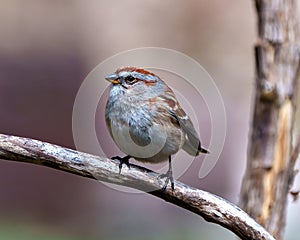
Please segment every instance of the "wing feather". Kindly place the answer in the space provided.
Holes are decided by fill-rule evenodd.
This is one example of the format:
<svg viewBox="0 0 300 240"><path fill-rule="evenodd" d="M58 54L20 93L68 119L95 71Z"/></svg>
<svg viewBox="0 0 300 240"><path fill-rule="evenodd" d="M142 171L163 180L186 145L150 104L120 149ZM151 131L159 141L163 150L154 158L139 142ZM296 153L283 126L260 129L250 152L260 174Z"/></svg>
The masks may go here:
<svg viewBox="0 0 300 240"><path fill-rule="evenodd" d="M198 135L194 127L192 122L189 117L181 107L178 102L173 92L170 88L168 88L164 95L162 95L158 96L162 99L162 101L166 103L167 108L170 115L174 120L174 124L179 125L185 134L185 140L184 144L182 148L188 153L191 155L195 156L199 155L199 152L205 153L209 153L209 151L201 147L201 143Z"/></svg>

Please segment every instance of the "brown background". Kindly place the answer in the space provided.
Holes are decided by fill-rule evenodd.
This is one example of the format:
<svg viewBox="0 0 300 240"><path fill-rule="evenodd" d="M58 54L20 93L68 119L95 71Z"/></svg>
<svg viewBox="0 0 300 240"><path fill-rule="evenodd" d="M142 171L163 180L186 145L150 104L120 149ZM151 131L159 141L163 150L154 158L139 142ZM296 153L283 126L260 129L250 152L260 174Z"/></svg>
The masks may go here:
<svg viewBox="0 0 300 240"><path fill-rule="evenodd" d="M228 0L224 1L170 0L163 1L153 0L140 1L136 0L113 1L103 0L69 0L0 0L0 133L30 137L73 148L72 129L72 110L75 97L80 85L89 72L102 61L118 52L138 47L151 46L171 48L182 52L196 59L213 77L224 99L228 122L225 146L219 161L211 173L205 178L200 180L197 176L200 165L196 160L191 167L180 179L187 184L210 191L236 203L238 202L239 190L245 166L248 132L251 113L251 100L253 93L254 68L253 63L253 45L255 41L255 19L253 1ZM143 194L126 194L109 188L100 183L43 167L4 161L0 162L0 239L7 239L6 234L17 233L9 237L23 240L25 235L30 239L55 235L59 239L106 239L183 239L233 239L233 235L220 227L207 223L197 216L150 196ZM298 221L294 220L299 214L299 204L292 204L289 211L287 235L292 239ZM202 122L200 128L205 128L205 122ZM210 137L203 135L204 140Z"/></svg>

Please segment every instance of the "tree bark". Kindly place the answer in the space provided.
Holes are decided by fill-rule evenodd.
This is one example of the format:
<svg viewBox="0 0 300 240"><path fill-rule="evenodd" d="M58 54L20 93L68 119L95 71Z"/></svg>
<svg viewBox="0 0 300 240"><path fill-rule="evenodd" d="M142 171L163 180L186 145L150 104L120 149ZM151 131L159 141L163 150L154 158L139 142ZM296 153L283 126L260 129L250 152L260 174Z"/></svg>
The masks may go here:
<svg viewBox="0 0 300 240"><path fill-rule="evenodd" d="M286 210L287 197L294 178L294 167L298 154L299 148L292 145L297 93L300 69L299 66L299 32L297 18L297 10L296 1L292 0L255 0L258 20L258 40L255 47L256 73L256 88L252 127L250 140L248 150L248 156L247 167L242 184L241 195L241 207L270 232L277 239L282 239L284 231Z"/></svg>
<svg viewBox="0 0 300 240"><path fill-rule="evenodd" d="M228 229L241 238L247 240L275 240L271 235L244 212L233 204L213 194L190 187L175 180L175 191L168 188L164 191L160 191L163 185L163 181L158 178L159 174L147 169L131 164L131 168L124 167L119 175L119 163L118 161L91 155L44 142L31 139L0 134L0 158L8 160L31 163L46 166L86 177L129 187L141 190L181 207L201 216L207 221L218 224Z"/></svg>

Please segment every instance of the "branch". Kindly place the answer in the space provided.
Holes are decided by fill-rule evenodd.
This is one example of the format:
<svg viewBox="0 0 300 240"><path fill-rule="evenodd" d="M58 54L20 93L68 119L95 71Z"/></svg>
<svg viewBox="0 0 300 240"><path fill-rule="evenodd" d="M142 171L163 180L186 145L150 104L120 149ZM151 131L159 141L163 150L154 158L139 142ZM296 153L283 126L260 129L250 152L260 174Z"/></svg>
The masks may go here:
<svg viewBox="0 0 300 240"><path fill-rule="evenodd" d="M141 166L131 165L130 169L124 167L119 175L118 161L87 154L48 143L32 139L0 134L0 158L7 160L26 162L49 167L68 172L85 177L129 187L148 192L153 195L173 204L186 209L203 217L206 221L218 224L228 229L243 239L264 239L275 240L263 227L258 224L243 211L231 203L217 196L207 192L190 187L177 181L175 183L175 190L173 191L167 188L164 192L160 190L162 186L162 180L158 180L158 174Z"/></svg>

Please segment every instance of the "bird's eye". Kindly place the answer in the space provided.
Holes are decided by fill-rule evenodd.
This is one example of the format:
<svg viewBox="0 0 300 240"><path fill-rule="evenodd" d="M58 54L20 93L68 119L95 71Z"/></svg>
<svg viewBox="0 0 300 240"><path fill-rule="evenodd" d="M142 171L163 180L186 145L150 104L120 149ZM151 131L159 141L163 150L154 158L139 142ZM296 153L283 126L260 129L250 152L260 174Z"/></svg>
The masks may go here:
<svg viewBox="0 0 300 240"><path fill-rule="evenodd" d="M126 77L125 78L126 83L130 84L134 84L132 83L136 82L136 79L132 76L130 75Z"/></svg>

